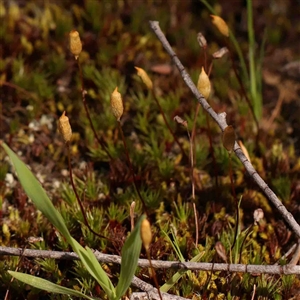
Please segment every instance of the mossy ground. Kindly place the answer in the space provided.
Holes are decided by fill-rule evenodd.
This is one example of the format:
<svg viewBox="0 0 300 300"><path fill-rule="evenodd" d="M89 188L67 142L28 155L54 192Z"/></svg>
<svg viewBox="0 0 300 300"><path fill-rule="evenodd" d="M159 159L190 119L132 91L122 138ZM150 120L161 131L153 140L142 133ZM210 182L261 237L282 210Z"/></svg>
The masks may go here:
<svg viewBox="0 0 300 300"><path fill-rule="evenodd" d="M214 248L218 240L224 245L228 263L274 264L296 241L296 237L246 173L241 163L234 157L232 162L237 196L240 201L240 221L241 231L235 248L231 252L235 223L235 204L231 191L228 153L222 146L220 129L210 119L209 124L202 108L196 122L194 179L196 191L196 203L199 219L199 246L195 249L195 230L191 194L190 165L167 128L152 95L148 92L136 74L135 65L147 71L154 83L157 96L169 123L188 157L190 144L186 129L172 119L177 115L188 121L188 130L192 129L197 102L190 93L166 52L149 27L148 20L157 20L180 59L196 83L204 61L204 55L197 42L197 32L201 31L208 40L208 64L212 61L211 54L223 45L223 39L211 24L208 11L201 2L193 1L85 1L65 1L15 1L0 4L1 57L0 61L1 115L1 137L30 167L64 217L73 236L82 243L105 253L118 254L130 229L129 208L132 201L136 201L136 215L142 214L142 206L135 192L119 129L110 109L110 95L117 85L123 96L125 111L121 122L136 175L138 187L146 202L154 236L150 251L152 259L179 260L164 232L176 243L187 261L203 250L202 262L224 262ZM210 78L214 89L209 100L212 107L219 113L226 111L228 124L232 124L249 152L253 165L299 223L300 177L299 71L287 65L300 59L295 40L299 40L300 30L299 22L300 6L297 1L276 1L265 4L254 1L254 23L258 46L262 40L262 29L268 27L263 69L263 117L259 121L261 129L258 138L249 108L241 95L239 87L228 56L214 62ZM5 155L1 149L0 186L1 214L0 223L1 227L0 244L6 246L60 250L71 250L27 198L15 178ZM256 295L262 299L290 299L300 288L299 278L295 276L281 276L197 272L182 278L170 292L192 299L230 299L234 296L249 300L255 283L257 287ZM26 259L5 256L0 259L1 299L9 286L10 299L68 299L29 288L15 281L11 283L6 269L28 272L66 286L85 290L95 296L106 297L78 262ZM83 200L90 225L93 229L110 237L113 242L98 238L87 230L69 182L66 148L57 130L56 121L65 109L74 133L71 147L73 171L76 177L76 185ZM216 9L235 33L243 51L247 54L246 10L241 1L228 1L220 6L213 0ZM79 31L83 44L80 60L83 72L87 103L93 123L113 159L109 158L95 139L84 110L80 91L81 85L77 64L68 48L68 34L73 28ZM245 236L253 221L253 211L258 208L263 208L265 218L260 226L251 227L253 232ZM174 274L173 270L156 270L161 286ZM107 264L106 268L114 280L118 277L119 267ZM27 239L32 236L43 237L43 242L28 244ZM137 275L145 280L149 274L147 269L139 269ZM276 104L283 99L280 110L276 113ZM238 248L246 238L242 249Z"/></svg>

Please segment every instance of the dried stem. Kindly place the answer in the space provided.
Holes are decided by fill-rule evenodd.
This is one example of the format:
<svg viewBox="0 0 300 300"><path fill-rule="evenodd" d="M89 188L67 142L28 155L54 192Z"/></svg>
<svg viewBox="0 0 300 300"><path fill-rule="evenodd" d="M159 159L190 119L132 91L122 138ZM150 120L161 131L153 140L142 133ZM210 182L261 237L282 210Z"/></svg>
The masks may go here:
<svg viewBox="0 0 300 300"><path fill-rule="evenodd" d="M191 270L215 271L238 272L242 273L279 274L283 274L287 275L294 274L300 274L300 265L252 265L238 264L216 263L183 262L175 261L169 261L151 260L152 267L156 269ZM73 252L67 252L43 250L38 250L18 248L0 246L0 256L6 255L15 256L20 256L36 258L50 258L62 260L80 260L77 254ZM95 251L94 254L99 262L121 264L121 257L117 255L112 255L100 253L99 251ZM148 259L138 259L138 267L148 268L150 267Z"/></svg>
<svg viewBox="0 0 300 300"><path fill-rule="evenodd" d="M287 259L295 250L298 245L299 244L294 243L296 244L293 244L291 248L274 264L277 265L283 260Z"/></svg>
<svg viewBox="0 0 300 300"><path fill-rule="evenodd" d="M300 240L298 240L298 244L293 256L289 264L292 265L297 265L299 261L300 257Z"/></svg>
<svg viewBox="0 0 300 300"><path fill-rule="evenodd" d="M130 300L145 299L161 300L160 296L157 289L155 289L152 285L145 282L138 278L139 277L134 276L132 281L132 285L136 287L145 292L138 292L134 293L130 296ZM187 298L179 297L181 296L172 295L167 293L161 292L162 299L165 300L187 300Z"/></svg>
<svg viewBox="0 0 300 300"><path fill-rule="evenodd" d="M198 101L214 120L218 125L222 131L228 126L225 118L223 114L217 114L207 102L204 97L200 94L192 80L170 45L165 36L161 30L159 26L159 22L155 21L150 21L150 26L158 38L161 42L163 46L170 56L177 67L182 77L186 84L194 95ZM236 141L235 143L234 150L236 155L240 160L244 166L250 176L256 183L259 187L265 194L267 198L271 201L276 208L281 214L285 220L290 226L299 239L300 237L300 227L294 218L281 202L276 195L268 186L260 176L246 157Z"/></svg>
<svg viewBox="0 0 300 300"><path fill-rule="evenodd" d="M254 284L253 287L253 291L252 295L251 300L255 300L254 299L256 292L256 284Z"/></svg>

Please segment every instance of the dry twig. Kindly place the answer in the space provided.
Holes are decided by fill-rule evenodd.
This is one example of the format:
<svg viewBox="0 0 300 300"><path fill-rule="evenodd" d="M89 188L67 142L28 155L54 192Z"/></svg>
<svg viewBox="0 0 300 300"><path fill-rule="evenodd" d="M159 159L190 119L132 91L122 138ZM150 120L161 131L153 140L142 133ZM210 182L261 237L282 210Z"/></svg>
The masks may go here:
<svg viewBox="0 0 300 300"><path fill-rule="evenodd" d="M145 282L138 278L135 275L132 281L132 285L139 288L139 289L145 291L143 292L133 293L130 298L130 300L147 300L149 299L160 300L160 297L157 291L157 289L152 286L152 285ZM187 300L187 298L179 297L181 296L172 295L167 293L161 292L162 298L164 300Z"/></svg>
<svg viewBox="0 0 300 300"><path fill-rule="evenodd" d="M167 269L182 270L192 270L215 271L222 271L246 273L263 274L300 274L300 265L250 265L238 264L216 263L203 263L189 262L169 261L151 260L153 268ZM48 258L64 260L80 260L75 252L66 252L43 250L21 249L23 248L4 247L0 246L0 256L6 255L39 258ZM117 255L104 254L96 250L94 253L99 262L121 264L121 257ZM138 267L149 268L150 266L148 259L138 259Z"/></svg>
<svg viewBox="0 0 300 300"><path fill-rule="evenodd" d="M222 131L228 126L226 120L226 113L218 114L215 112L205 99L200 93L187 72L166 38L164 34L161 30L158 21L150 21L150 26L163 46L170 56L177 67L184 81L196 98L197 100L202 106L210 115L218 125ZM266 197L270 200L293 230L299 239L300 237L300 227L292 215L285 207L275 194L268 186L260 176L246 157L236 141L235 143L234 150L236 155L242 163L250 176L254 180L261 190L265 193Z"/></svg>

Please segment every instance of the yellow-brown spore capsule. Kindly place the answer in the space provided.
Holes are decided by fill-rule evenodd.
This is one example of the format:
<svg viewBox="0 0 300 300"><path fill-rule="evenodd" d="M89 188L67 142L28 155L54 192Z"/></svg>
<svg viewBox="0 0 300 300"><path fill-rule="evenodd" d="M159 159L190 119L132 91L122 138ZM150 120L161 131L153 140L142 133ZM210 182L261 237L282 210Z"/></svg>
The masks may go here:
<svg viewBox="0 0 300 300"><path fill-rule="evenodd" d="M58 123L58 127L61 134L62 135L65 142L65 143L70 142L72 135L72 130L69 122L69 118L65 115L65 110L62 115L59 119Z"/></svg>
<svg viewBox="0 0 300 300"><path fill-rule="evenodd" d="M203 67L202 68L201 73L200 73L198 81L197 86L198 91L203 95L205 99L208 99L209 96L211 91L211 86L210 81Z"/></svg>
<svg viewBox="0 0 300 300"><path fill-rule="evenodd" d="M141 224L141 236L142 242L147 252L149 249L149 247L151 243L152 239L152 235L150 223L147 219L144 219Z"/></svg>
<svg viewBox="0 0 300 300"><path fill-rule="evenodd" d="M221 34L227 37L229 36L229 29L226 23L221 17L214 15L210 15L212 19L212 22L217 28Z"/></svg>
<svg viewBox="0 0 300 300"><path fill-rule="evenodd" d="M229 125L231 126L227 126L224 130L223 135L222 141L223 139L223 145L226 149L227 151L231 152L233 150L235 142L236 136L235 137L235 132L233 126Z"/></svg>
<svg viewBox="0 0 300 300"><path fill-rule="evenodd" d="M120 93L118 92L118 88L117 86L111 95L111 108L113 113L117 120L119 122L122 115L124 110L123 105L122 97Z"/></svg>
<svg viewBox="0 0 300 300"><path fill-rule="evenodd" d="M74 30L72 30L69 34L70 49L71 53L75 56L75 59L78 59L80 52L81 54L82 49L82 45L78 31Z"/></svg>
<svg viewBox="0 0 300 300"><path fill-rule="evenodd" d="M135 68L137 71L137 75L141 78L143 82L149 90L152 90L153 89L153 85L152 81L146 72L142 68L136 67Z"/></svg>

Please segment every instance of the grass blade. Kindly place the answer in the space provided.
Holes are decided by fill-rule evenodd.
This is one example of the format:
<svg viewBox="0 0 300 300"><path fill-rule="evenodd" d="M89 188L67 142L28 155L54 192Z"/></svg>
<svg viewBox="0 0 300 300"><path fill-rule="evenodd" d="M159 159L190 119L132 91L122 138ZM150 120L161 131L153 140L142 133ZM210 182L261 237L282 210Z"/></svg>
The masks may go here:
<svg viewBox="0 0 300 300"><path fill-rule="evenodd" d="M4 142L2 145L12 161L21 184L28 197L32 200L35 205L62 234L72 247L74 251L78 254L82 262L90 273L98 282L108 295L111 300L114 296L115 292L113 285L103 269L90 249L86 250L71 236L60 213L56 209L39 182L28 168L8 146Z"/></svg>
<svg viewBox="0 0 300 300"><path fill-rule="evenodd" d="M68 295L76 297L88 299L93 300L97 298L90 297L78 291L61 286L53 283L47 280L27 274L21 273L20 272L8 271L9 274L18 280L22 282L32 286L39 289L47 291L52 293Z"/></svg>
<svg viewBox="0 0 300 300"><path fill-rule="evenodd" d="M127 239L122 249L122 254L121 267L120 278L118 284L116 288L116 300L120 299L124 294L127 290L130 285L135 272L137 267L139 255L141 250L142 242L140 235L140 228L142 220L147 216L143 215L138 221L134 229L130 235Z"/></svg>

